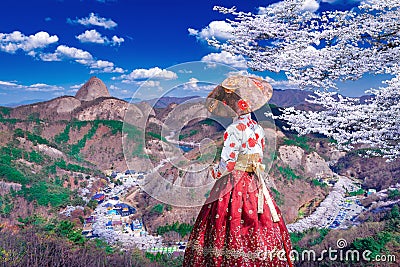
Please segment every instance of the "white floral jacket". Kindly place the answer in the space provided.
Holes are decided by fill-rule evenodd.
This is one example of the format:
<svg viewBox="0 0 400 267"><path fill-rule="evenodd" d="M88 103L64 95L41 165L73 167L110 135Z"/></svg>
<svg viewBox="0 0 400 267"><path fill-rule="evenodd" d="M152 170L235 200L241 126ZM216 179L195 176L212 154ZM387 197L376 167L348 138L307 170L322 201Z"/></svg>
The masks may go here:
<svg viewBox="0 0 400 267"><path fill-rule="evenodd" d="M228 126L224 134L224 145L222 150L220 163L212 168L212 176L217 179L233 171L239 154L248 154L259 153L261 162L265 146L265 136L263 128L255 121L251 119L251 114L248 113L235 118L232 124Z"/></svg>

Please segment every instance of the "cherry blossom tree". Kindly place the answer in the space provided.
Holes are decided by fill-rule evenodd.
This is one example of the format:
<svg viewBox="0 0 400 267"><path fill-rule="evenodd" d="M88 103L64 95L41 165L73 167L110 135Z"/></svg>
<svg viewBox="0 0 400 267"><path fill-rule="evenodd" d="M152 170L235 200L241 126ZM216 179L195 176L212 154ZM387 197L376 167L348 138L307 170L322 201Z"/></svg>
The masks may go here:
<svg viewBox="0 0 400 267"><path fill-rule="evenodd" d="M321 133L336 140L339 148L352 149L355 144L363 144L376 149L367 152L371 155L380 155L392 159L400 157L400 19L400 0L365 0L350 10L340 11L324 11L316 13L304 8L305 0L285 0L260 9L259 15L238 11L234 8L217 7L213 8L231 17L227 21L232 27L232 37L226 41L221 42L214 38L207 39L210 44L235 55L242 55L247 61L249 67L253 70L279 72L284 73L290 82L306 89L314 89L317 95L308 101L321 105L324 109L318 112L302 111L291 108L285 109L281 117L289 122L291 129L297 130L300 134L313 133ZM356 80L366 75L378 75L389 74L392 78L384 82L385 86L367 91L373 97L368 101L360 102L356 99L341 96L329 89L337 89L337 81Z"/></svg>
<svg viewBox="0 0 400 267"><path fill-rule="evenodd" d="M389 161L400 157L400 80L398 75L392 79L386 82L388 86L372 90L366 91L373 95L372 99L368 100L364 103L359 103L359 99L344 97L334 92L315 92L316 96L312 96L309 102L324 106L324 111L307 111L297 110L293 107L284 109L281 118L287 120L292 130L295 130L301 134L314 133L321 133L336 140L339 149L348 150L353 149L355 144L361 144L373 149L365 151L365 156L382 156L388 158Z"/></svg>

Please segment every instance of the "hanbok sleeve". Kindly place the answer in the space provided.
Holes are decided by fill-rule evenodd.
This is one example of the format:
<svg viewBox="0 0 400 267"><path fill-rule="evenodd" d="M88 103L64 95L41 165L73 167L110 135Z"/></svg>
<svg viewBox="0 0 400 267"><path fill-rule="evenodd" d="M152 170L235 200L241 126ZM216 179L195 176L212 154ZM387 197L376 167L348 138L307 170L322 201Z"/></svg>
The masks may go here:
<svg viewBox="0 0 400 267"><path fill-rule="evenodd" d="M212 176L217 179L233 171L235 166L242 143L242 138L243 132L241 132L237 129L231 125L226 130L224 133L224 141L223 148L221 154L221 159L219 163L212 168Z"/></svg>

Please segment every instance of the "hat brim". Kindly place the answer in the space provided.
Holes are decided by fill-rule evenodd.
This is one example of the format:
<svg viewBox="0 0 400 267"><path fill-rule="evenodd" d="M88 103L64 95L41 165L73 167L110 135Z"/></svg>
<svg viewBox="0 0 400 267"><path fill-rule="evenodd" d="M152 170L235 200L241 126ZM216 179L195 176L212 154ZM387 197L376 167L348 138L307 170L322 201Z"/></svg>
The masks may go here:
<svg viewBox="0 0 400 267"><path fill-rule="evenodd" d="M232 117L255 111L263 106L271 99L273 90L271 85L266 81L251 77L243 76L234 76L226 79L222 84L217 86L211 91L206 100L206 107L208 111L216 115L224 117ZM224 87L223 84L229 84L228 88ZM247 104L244 106L239 104L244 102Z"/></svg>

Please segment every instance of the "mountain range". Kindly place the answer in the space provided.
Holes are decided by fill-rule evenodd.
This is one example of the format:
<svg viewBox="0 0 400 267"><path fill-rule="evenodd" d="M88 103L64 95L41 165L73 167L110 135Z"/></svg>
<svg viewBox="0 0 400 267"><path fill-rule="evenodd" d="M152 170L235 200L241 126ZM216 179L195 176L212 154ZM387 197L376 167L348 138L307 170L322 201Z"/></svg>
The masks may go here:
<svg viewBox="0 0 400 267"><path fill-rule="evenodd" d="M101 80L96 77L91 77L78 91L75 96L64 96L51 100L35 99L18 102L10 103L4 106L13 108L23 106L27 106L32 107L33 104L47 103L52 102L56 102L62 106L60 110L66 110L73 109L74 105L80 105L73 98L77 99L81 102L90 102L99 98L117 100L117 98L112 98L105 84ZM305 100L311 97L309 95L314 95L312 91L293 89L274 89L273 95L269 103L281 107L287 107L294 106L300 108L304 108L313 109L314 106L306 101ZM193 98L197 98L200 96L173 97L168 96L164 97L146 100L142 100L138 98L128 98L118 99L126 103L131 103L135 104L144 102L155 108L164 108L173 103L180 104ZM372 97L368 95L359 97L361 104ZM70 104L62 102L68 102L69 99ZM70 106L69 108L65 106Z"/></svg>

